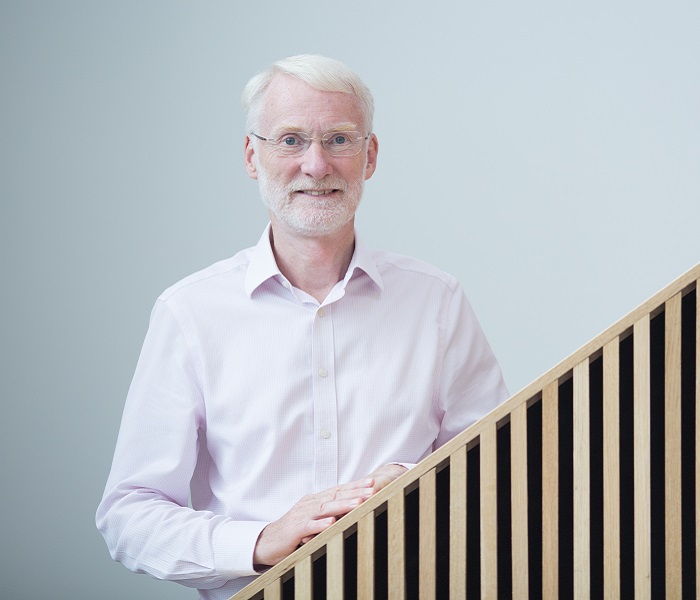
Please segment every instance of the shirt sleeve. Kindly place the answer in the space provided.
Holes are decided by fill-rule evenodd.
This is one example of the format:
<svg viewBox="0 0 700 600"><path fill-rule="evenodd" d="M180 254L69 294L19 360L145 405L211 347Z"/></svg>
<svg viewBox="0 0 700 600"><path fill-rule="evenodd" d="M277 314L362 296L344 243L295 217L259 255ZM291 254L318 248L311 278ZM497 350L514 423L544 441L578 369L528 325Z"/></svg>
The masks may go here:
<svg viewBox="0 0 700 600"><path fill-rule="evenodd" d="M239 521L212 512L192 510L189 506L189 485L196 466L201 435L206 423L201 379L190 348L177 322L164 302L159 300L153 310L148 331L126 402L111 471L96 517L97 526L104 537L113 558L135 572L144 572L161 579L173 580L185 585L203 589L220 587L230 579L255 574L252 563L253 550L260 532L268 523Z"/></svg>
<svg viewBox="0 0 700 600"><path fill-rule="evenodd" d="M433 449L436 449L464 430L508 398L508 392L498 363L487 340L472 308L460 286L455 285L445 313L444 350L438 394L440 408L443 412L440 431Z"/></svg>

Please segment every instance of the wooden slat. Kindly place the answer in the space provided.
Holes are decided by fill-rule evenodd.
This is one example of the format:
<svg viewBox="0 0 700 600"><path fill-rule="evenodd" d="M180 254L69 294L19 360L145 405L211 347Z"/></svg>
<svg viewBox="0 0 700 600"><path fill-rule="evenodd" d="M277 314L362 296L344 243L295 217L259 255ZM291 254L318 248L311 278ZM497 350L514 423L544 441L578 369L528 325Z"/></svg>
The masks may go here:
<svg viewBox="0 0 700 600"><path fill-rule="evenodd" d="M282 590L281 579L277 578L264 588L264 600L282 600Z"/></svg>
<svg viewBox="0 0 700 600"><path fill-rule="evenodd" d="M511 491L512 535L512 583L513 597L525 600L529 597L528 568L528 490L527 435L527 406L525 402L513 410L511 417Z"/></svg>
<svg viewBox="0 0 700 600"><path fill-rule="evenodd" d="M666 578L666 595L670 598L680 598L682 594L682 499L681 474L681 294L677 294L666 303L665 318L665 506Z"/></svg>
<svg viewBox="0 0 700 600"><path fill-rule="evenodd" d="M554 381L544 388L542 398L542 555L542 571L543 599L548 600L559 599L559 579L558 575L559 551L559 483L559 453L558 382Z"/></svg>
<svg viewBox="0 0 700 600"><path fill-rule="evenodd" d="M462 446L453 453L450 458L450 549L449 592L450 598L466 598L467 530L467 453L466 446Z"/></svg>
<svg viewBox="0 0 700 600"><path fill-rule="evenodd" d="M310 555L298 562L294 569L294 579L295 600L308 600L313 597L312 566L312 560Z"/></svg>
<svg viewBox="0 0 700 600"><path fill-rule="evenodd" d="M435 573L436 565L436 474L435 469L431 469L419 479L419 600L431 600L435 598L436 588L436 577Z"/></svg>
<svg viewBox="0 0 700 600"><path fill-rule="evenodd" d="M405 600L405 505L403 492L398 492L388 500L388 591L390 600Z"/></svg>
<svg viewBox="0 0 700 600"><path fill-rule="evenodd" d="M635 596L639 598L651 598L651 540L650 535L651 519L650 482L651 478L650 439L650 318L648 314L635 323L633 328L634 336L634 548L635 570Z"/></svg>
<svg viewBox="0 0 700 600"><path fill-rule="evenodd" d="M375 513L372 511L361 519L358 524L358 556L357 561L358 577L357 588L358 598L369 600L374 600L374 571L375 549Z"/></svg>
<svg viewBox="0 0 700 600"><path fill-rule="evenodd" d="M334 536L328 543L327 548L327 598L334 600L343 600L344 594L344 536L342 534Z"/></svg>
<svg viewBox="0 0 700 600"><path fill-rule="evenodd" d="M573 526L574 562L574 597L582 600L590 598L590 455L590 393L589 360L587 359L574 367L573 396L573 480L574 522Z"/></svg>
<svg viewBox="0 0 700 600"><path fill-rule="evenodd" d="M695 495L696 505L695 509L696 521L695 553L696 559L696 597L700 598L700 278L696 282L696 306L695 357L696 355L695 374L695 413L696 417L695 428Z"/></svg>
<svg viewBox="0 0 700 600"><path fill-rule="evenodd" d="M498 571L497 548L498 518L497 511L498 498L497 493L497 447L496 424L494 423L482 431L480 438L480 495L481 519L480 526L481 548L481 592L483 600L495 599L498 595Z"/></svg>
<svg viewBox="0 0 700 600"><path fill-rule="evenodd" d="M604 548L604 597L608 600L616 600L620 598L620 445L619 437L620 429L619 385L620 381L619 337L606 344L603 350L603 474Z"/></svg>

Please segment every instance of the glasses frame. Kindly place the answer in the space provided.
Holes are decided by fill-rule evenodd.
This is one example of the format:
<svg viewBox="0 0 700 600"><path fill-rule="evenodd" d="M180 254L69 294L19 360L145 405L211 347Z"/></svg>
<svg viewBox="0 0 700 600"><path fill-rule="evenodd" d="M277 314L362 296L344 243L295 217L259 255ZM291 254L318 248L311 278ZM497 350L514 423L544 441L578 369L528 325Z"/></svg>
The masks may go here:
<svg viewBox="0 0 700 600"><path fill-rule="evenodd" d="M290 135L295 135L302 139L305 143L304 149L297 152L293 152L286 155L290 157L296 157L304 155L311 146L311 142L316 141L320 143L322 148L331 156L336 157L346 157L358 155L362 150L363 143L371 137L372 133L368 133L366 136L362 136L359 131L354 130L352 131L332 131L327 133L320 137L313 137L304 132L291 132L283 134L278 138L266 138L251 131L249 134L260 140L269 143L279 149L283 148L282 141L286 137ZM326 143L335 135L349 135L354 133L360 136L352 141L357 142L362 142L357 145L357 150L350 153L335 153L327 148Z"/></svg>

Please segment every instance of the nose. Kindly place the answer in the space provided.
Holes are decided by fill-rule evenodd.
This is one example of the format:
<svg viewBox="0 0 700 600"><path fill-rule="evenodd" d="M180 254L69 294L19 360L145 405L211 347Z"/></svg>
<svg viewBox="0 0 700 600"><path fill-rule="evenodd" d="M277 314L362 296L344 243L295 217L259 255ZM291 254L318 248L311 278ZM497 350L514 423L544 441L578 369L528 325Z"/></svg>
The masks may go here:
<svg viewBox="0 0 700 600"><path fill-rule="evenodd" d="M333 169L332 163L329 156L319 141L313 141L307 151L302 155L300 167L304 175L320 180L332 173Z"/></svg>

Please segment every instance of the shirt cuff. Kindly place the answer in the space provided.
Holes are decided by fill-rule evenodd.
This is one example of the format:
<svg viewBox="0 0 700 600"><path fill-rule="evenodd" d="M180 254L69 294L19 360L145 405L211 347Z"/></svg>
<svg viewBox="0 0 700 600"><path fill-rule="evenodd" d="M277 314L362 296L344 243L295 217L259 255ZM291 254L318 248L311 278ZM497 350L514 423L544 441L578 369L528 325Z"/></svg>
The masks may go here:
<svg viewBox="0 0 700 600"><path fill-rule="evenodd" d="M252 562L255 545L261 532L269 523L267 522L230 521L221 525L218 529L213 539L214 567L217 573L229 579L260 574L254 570Z"/></svg>

